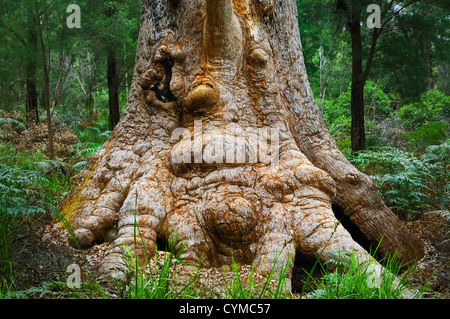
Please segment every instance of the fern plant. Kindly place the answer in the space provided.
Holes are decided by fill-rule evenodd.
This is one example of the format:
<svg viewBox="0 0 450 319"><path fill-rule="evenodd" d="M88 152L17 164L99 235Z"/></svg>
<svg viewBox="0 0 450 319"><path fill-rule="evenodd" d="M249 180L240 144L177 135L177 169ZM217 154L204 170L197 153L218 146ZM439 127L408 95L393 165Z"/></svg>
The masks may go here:
<svg viewBox="0 0 450 319"><path fill-rule="evenodd" d="M38 185L42 187L49 182L48 179L37 171L23 169L5 164L0 164L0 188L1 192L0 199L0 206L10 215L17 215L21 214L28 215L32 215L36 213L44 213L45 209L43 208L46 204L41 193L38 190Z"/></svg>
<svg viewBox="0 0 450 319"><path fill-rule="evenodd" d="M82 156L80 157L86 158L96 153L100 148L103 144L104 143L90 142L83 142L85 143L80 143L73 145L74 149L78 155Z"/></svg>
<svg viewBox="0 0 450 319"><path fill-rule="evenodd" d="M77 155L78 155L85 159L92 155L96 153L109 137L111 133L111 131L105 128L105 125L101 123L97 123L96 126L89 126L82 129L80 128L74 128L75 133L80 141L81 142L73 146Z"/></svg>
<svg viewBox="0 0 450 319"><path fill-rule="evenodd" d="M13 287L14 263L10 254L10 244L22 232L18 228L22 221L39 214L56 213L55 203L64 196L68 189L69 171L73 170L70 164L60 161L52 161L47 159L44 154L37 152L33 153L15 149L11 144L0 144L0 295L11 292Z"/></svg>
<svg viewBox="0 0 450 319"><path fill-rule="evenodd" d="M61 161L49 160L40 152L32 153L17 150L12 146L8 144L0 144L0 206L4 209L7 214L15 216L19 215L30 216L36 214L56 211L54 204L68 191L68 181L73 171L75 170L71 164Z"/></svg>
<svg viewBox="0 0 450 319"><path fill-rule="evenodd" d="M440 209L448 204L448 191L450 188L448 182L448 164L450 157L450 145L448 140L438 146L430 146L426 149L426 153L419 157L407 152L391 147L386 147L376 148L356 153L351 160L356 167L373 178L386 202L397 214L404 218L407 218L414 214L432 209Z"/></svg>
<svg viewBox="0 0 450 319"><path fill-rule="evenodd" d="M111 131L106 128L102 123L98 123L94 126L89 126L82 129L80 128L74 128L74 130L81 143L90 143L103 144L111 134Z"/></svg>
<svg viewBox="0 0 450 319"><path fill-rule="evenodd" d="M8 118L0 117L0 128L4 128L2 127L6 124L12 125L10 126L15 126L22 130L26 130L26 126L21 122L17 120L10 118Z"/></svg>

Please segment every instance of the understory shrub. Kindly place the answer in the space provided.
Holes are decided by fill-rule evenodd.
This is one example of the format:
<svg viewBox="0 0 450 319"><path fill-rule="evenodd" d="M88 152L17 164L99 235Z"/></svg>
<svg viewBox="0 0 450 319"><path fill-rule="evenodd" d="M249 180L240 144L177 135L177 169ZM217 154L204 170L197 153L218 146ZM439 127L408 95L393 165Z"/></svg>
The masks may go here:
<svg viewBox="0 0 450 319"><path fill-rule="evenodd" d="M437 145L432 145L427 147L424 154L420 156L415 156L411 153L400 150L393 147L381 147L359 152L353 155L351 161L356 167L373 178L379 189L381 194L389 207L401 217L405 219L415 214L430 210L447 209L448 205L448 198L450 186L448 180L449 175L450 145L449 140Z"/></svg>
<svg viewBox="0 0 450 319"><path fill-rule="evenodd" d="M112 132L107 128L107 124L101 123L97 123L96 125L83 127L84 126L79 126L74 128L75 133L77 136L80 142L74 145L75 154L82 157L82 158L86 158L96 153L106 141Z"/></svg>
<svg viewBox="0 0 450 319"><path fill-rule="evenodd" d="M62 198L68 189L71 167L65 162L48 160L43 153L22 151L9 144L0 144L0 296L12 290L13 281L14 263L10 251L10 245L18 236L22 236L24 230L19 230L19 226L25 221L39 215L57 213L56 202ZM26 251L15 252L15 256Z"/></svg>
<svg viewBox="0 0 450 319"><path fill-rule="evenodd" d="M430 90L422 95L419 101L405 105L398 110L398 115L405 127L411 131L425 124L433 123L441 121L442 122L448 122L450 118L450 96L448 96L444 93L437 90Z"/></svg>
<svg viewBox="0 0 450 319"><path fill-rule="evenodd" d="M428 146L432 145L436 145L440 144L445 141L446 137L446 132L448 132L449 124L447 123L433 123L429 124L425 124L420 126L416 129L410 132L405 133L404 135L411 150L417 152L423 152Z"/></svg>

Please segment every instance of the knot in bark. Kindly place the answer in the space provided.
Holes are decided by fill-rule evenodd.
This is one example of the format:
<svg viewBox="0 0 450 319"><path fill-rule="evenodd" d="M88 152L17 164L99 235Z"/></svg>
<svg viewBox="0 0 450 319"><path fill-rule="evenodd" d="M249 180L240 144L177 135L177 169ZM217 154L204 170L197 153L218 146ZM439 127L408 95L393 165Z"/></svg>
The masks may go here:
<svg viewBox="0 0 450 319"><path fill-rule="evenodd" d="M211 230L224 242L243 242L257 224L257 220L256 216L258 211L257 207L244 197L240 196L229 196L215 206L207 207L204 215L206 223Z"/></svg>

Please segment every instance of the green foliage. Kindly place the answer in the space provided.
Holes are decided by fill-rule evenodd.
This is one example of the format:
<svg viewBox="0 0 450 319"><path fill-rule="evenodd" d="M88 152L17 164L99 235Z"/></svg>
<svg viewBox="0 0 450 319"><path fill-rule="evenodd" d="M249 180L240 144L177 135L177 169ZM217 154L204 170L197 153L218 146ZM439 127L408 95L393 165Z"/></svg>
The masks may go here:
<svg viewBox="0 0 450 319"><path fill-rule="evenodd" d="M4 124L9 124L15 126L22 130L26 130L26 126L21 122L17 120L10 118L0 118L0 128L2 128Z"/></svg>
<svg viewBox="0 0 450 319"><path fill-rule="evenodd" d="M0 199L0 204L6 211L10 215L32 215L36 213L45 213L46 211L43 207L47 206L48 202L42 197L42 194L33 188L37 185L44 187L49 187L49 180L39 172L32 170L26 170L21 168L8 166L4 164L0 164L0 189L2 192Z"/></svg>
<svg viewBox="0 0 450 319"><path fill-rule="evenodd" d="M336 139L340 139L344 138L349 134L351 125L351 121L350 110L348 106L350 104L343 104L343 98L341 96L335 100L325 100L322 107L322 112L324 119L327 124L328 129L332 136Z"/></svg>
<svg viewBox="0 0 450 319"><path fill-rule="evenodd" d="M324 90L326 87L326 96L331 97L338 97L347 87L350 80L351 56L350 47L346 42L346 34L340 31L339 23L336 19L333 1L299 0L297 4L299 18L298 21L302 42L305 65L309 78L314 96L318 99L320 95L320 84L322 83ZM321 57L323 70L320 70L321 65L317 55L320 50L324 51Z"/></svg>
<svg viewBox="0 0 450 319"><path fill-rule="evenodd" d="M419 127L413 131L404 134L411 150L418 152L422 152L430 145L437 145L445 141L449 126L448 123L433 123L431 124L426 124Z"/></svg>
<svg viewBox="0 0 450 319"><path fill-rule="evenodd" d="M165 254L161 266L159 262L157 250L155 250L154 261L155 269L150 268L147 270L142 268L131 250L128 246L124 247L125 254L124 261L127 269L126 276L131 279L128 284L124 287L124 298L129 299L165 299L188 298L196 298L196 292L190 287L196 278L194 272L191 280L186 283L178 283L178 288L175 278L178 266L181 263L180 258L184 248L183 242L178 248L178 252L175 252L175 246L177 238L171 234L169 241L169 252ZM146 257L146 264L150 263L149 252L145 251Z"/></svg>
<svg viewBox="0 0 450 319"><path fill-rule="evenodd" d="M403 213L404 217L416 212L423 208L426 195L425 191L427 187L422 178L425 175L431 176L434 167L428 163L422 161L408 153L402 151L391 147L385 147L377 150L370 150L357 153L352 160L353 164L364 172L369 174L375 181L385 200L389 206L399 213Z"/></svg>
<svg viewBox="0 0 450 319"><path fill-rule="evenodd" d="M99 123L93 126L89 126L83 129L75 128L75 132L81 143L94 143L103 144L111 134L111 131L107 129L107 124L101 123Z"/></svg>
<svg viewBox="0 0 450 319"><path fill-rule="evenodd" d="M106 141L112 132L107 128L107 124L103 123L97 123L96 125L83 128L75 127L74 131L80 141L80 143L73 146L75 150L77 155L81 155L84 159L96 153L100 148ZM82 162L76 164L78 165Z"/></svg>
<svg viewBox="0 0 450 319"><path fill-rule="evenodd" d="M390 112L390 98L382 89L382 83L376 83L370 80L369 79L366 83L364 90L365 112L371 121L374 117L377 118L382 118L388 116Z"/></svg>
<svg viewBox="0 0 450 319"><path fill-rule="evenodd" d="M350 103L351 99L350 92L350 88L334 99L325 99L322 108L322 114L329 131L334 138L338 140L349 137L351 125L351 120ZM370 119L384 117L390 113L390 98L381 90L380 86L368 80L364 92L365 109L366 117L370 116Z"/></svg>
<svg viewBox="0 0 450 319"><path fill-rule="evenodd" d="M412 281L408 279L414 266L411 266L401 274L401 269L405 266L400 264L395 256L383 259L380 263L384 266L385 269L382 274L374 271L377 267L375 259L373 259L362 264L358 255L353 251L351 252L341 252L336 255L336 259L332 259L321 266L323 277L319 280L308 274L311 279L310 285L313 292L309 293L307 297L311 299L402 299L406 297L411 298L417 298L420 292L412 293L408 289ZM327 271L326 265L329 265L336 270L331 272Z"/></svg>
<svg viewBox="0 0 450 319"><path fill-rule="evenodd" d="M52 178L47 176L46 172L61 164L55 161L49 161L42 158L38 161L30 161L26 159L18 163L14 163L10 157L14 152L16 156L27 156L24 154L18 154L11 146L5 145L0 145L0 154L2 154L0 168L0 188L1 192L0 199L0 206L4 209L7 214L15 216L18 215L32 215L38 213L43 213L54 210L53 202L57 197L60 190Z"/></svg>
<svg viewBox="0 0 450 319"><path fill-rule="evenodd" d="M75 147L76 154L74 156L77 162L73 165L70 161L50 160L41 152L30 152L26 150L19 150L9 144L0 143L0 295L14 296L13 276L14 272L13 261L10 255L10 244L18 234L18 225L22 220L49 213L59 217L56 205L68 191L70 187L69 183L70 177L77 173L86 163L85 159L96 151L109 136L110 131L106 130L99 124L94 127L90 127L76 131L83 142ZM24 128L22 123L15 120L2 118L1 124L10 127ZM39 293L31 290L23 292L23 296ZM48 294L42 286L41 294Z"/></svg>
<svg viewBox="0 0 450 319"><path fill-rule="evenodd" d="M393 210L402 217L406 218L421 211L435 207L445 207L449 188L447 166L450 159L449 140L437 146L430 146L426 149L426 153L419 157L417 157L410 153L391 147L383 147L375 149L363 151L355 154L351 161L355 166L365 173L369 174L373 178L386 202Z"/></svg>
<svg viewBox="0 0 450 319"><path fill-rule="evenodd" d="M450 96L443 93L438 90L430 90L422 95L419 101L405 105L398 110L398 115L405 127L412 130L427 124L440 121L448 122L450 118Z"/></svg>
<svg viewBox="0 0 450 319"><path fill-rule="evenodd" d="M11 292L13 285L13 265L10 254L10 244L18 234L18 225L23 219L32 218L38 215L57 212L55 204L65 193L68 189L68 183L67 170L70 166L64 162L47 160L45 156L39 152L30 154L25 151L18 151L13 146L6 144L0 144L0 295Z"/></svg>
<svg viewBox="0 0 450 319"><path fill-rule="evenodd" d="M109 50L114 49L116 53L117 71L120 88L121 108L125 105L131 84L138 34L140 7L140 0L96 1L80 0L75 2L81 7L81 28L69 29L66 24L66 18L70 15L65 10L70 3L62 1L1 1L0 6L1 15L0 20L0 84L0 110L19 110L24 113L26 101L26 83L29 79L36 83L39 99L38 104L42 116L43 96L43 68L40 53L40 39L31 35L41 28L48 56L50 88L56 88L60 78L63 86L59 98L60 104L53 109L54 114L67 124L72 125L87 121L95 121L99 115L108 114L108 84L106 74L107 68L106 58ZM50 96L51 103L56 99L56 89ZM61 71L59 67L60 58L63 63Z"/></svg>
<svg viewBox="0 0 450 319"><path fill-rule="evenodd" d="M439 5L437 1L426 2L422 1L417 1L394 18L392 22L396 28L392 32L388 32L380 38L381 63L383 67L391 77L390 87L400 94L401 99L407 103L417 100L423 92L429 89L430 79L440 87L448 83L448 74L441 77L433 71L433 66L445 67L449 61L449 55L444 52L449 52L449 31L450 21L448 17L448 5ZM400 4L396 1L396 6Z"/></svg>
<svg viewBox="0 0 450 319"><path fill-rule="evenodd" d="M450 141L448 138L446 141L438 145L432 145L427 147L425 152L421 157L422 160L435 164L435 170L433 171L432 178L427 182L430 186L431 192L430 192L434 202L433 207L440 211L448 211L450 206L450 172L449 168L450 158Z"/></svg>
<svg viewBox="0 0 450 319"><path fill-rule="evenodd" d="M246 279L244 285L236 263L233 258L231 267L233 276L231 281L228 285L224 279L224 288L222 292L222 297L228 299L261 299L265 298L274 299L287 299L289 294L287 287L287 280L286 276L292 255L289 256L288 260L283 260L279 271L276 275L277 278L275 287L270 287L275 274L275 270L278 260L278 249L275 258L270 270L266 274L266 278L264 282L260 284L256 284L254 278L254 264Z"/></svg>

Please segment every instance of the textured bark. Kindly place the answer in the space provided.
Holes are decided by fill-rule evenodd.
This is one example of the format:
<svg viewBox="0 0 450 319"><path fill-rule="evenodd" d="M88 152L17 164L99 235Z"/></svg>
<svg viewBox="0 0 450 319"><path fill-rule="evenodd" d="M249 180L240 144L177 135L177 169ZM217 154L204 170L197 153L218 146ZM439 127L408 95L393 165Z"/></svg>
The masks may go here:
<svg viewBox="0 0 450 319"><path fill-rule="evenodd" d="M119 98L119 80L117 72L117 65L116 54L114 49L110 49L107 56L107 78L108 84L109 106L109 124L111 131L116 126L120 119Z"/></svg>
<svg viewBox="0 0 450 319"><path fill-rule="evenodd" d="M148 253L154 252L157 241L167 239L170 233L177 232L179 240L185 243L182 259L192 262L202 261L202 266L215 266L230 263L232 258L243 263L255 263L257 271L262 272L278 257L277 268L293 253L287 276L291 275L294 258L321 256L322 261L334 258L340 250L357 251L363 262L371 258L334 216L332 205L356 226L367 239L376 245L382 237L380 251L384 254L398 250L404 261L422 256L421 244L400 222L382 201L372 180L355 169L339 151L325 126L312 94L305 71L298 27L295 1L247 0L197 0L185 1L143 0L142 4L140 32L134 77L128 103L123 115L108 141L88 162L81 174L79 181L61 204L61 209L74 231L77 242L83 248L112 237L112 242L102 267L103 273L121 275L123 245L130 245L138 256L143 257L144 250L141 244L135 245L136 223Z"/></svg>

